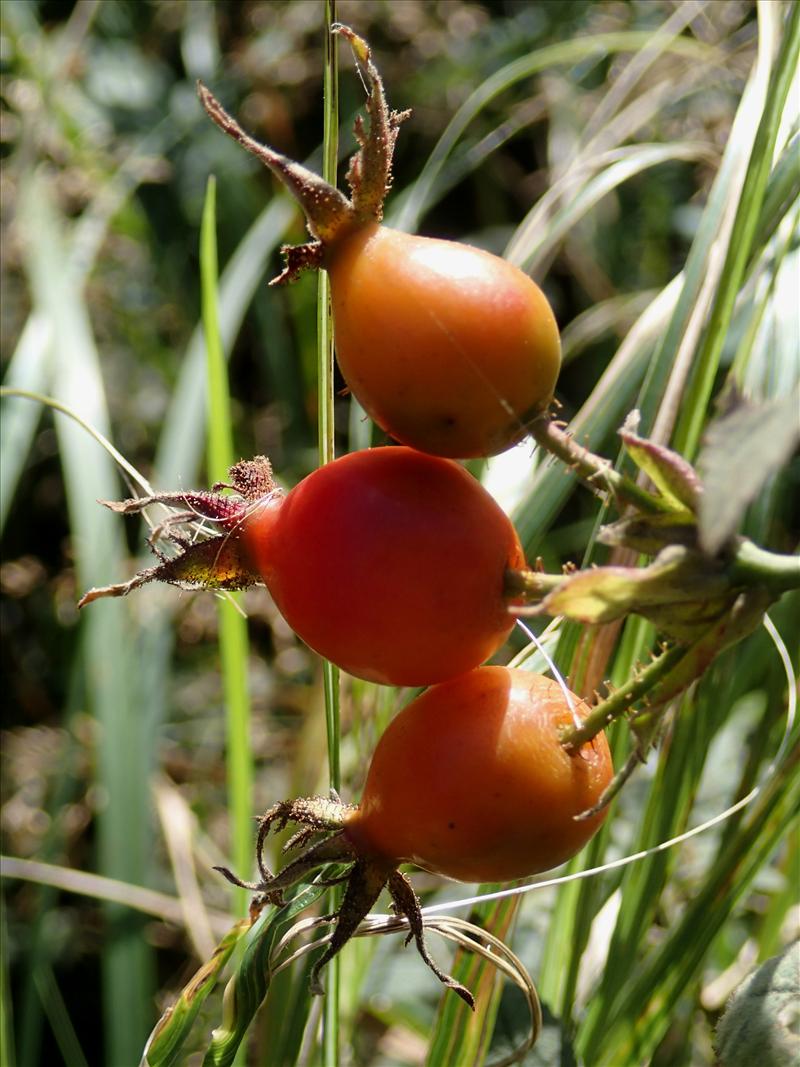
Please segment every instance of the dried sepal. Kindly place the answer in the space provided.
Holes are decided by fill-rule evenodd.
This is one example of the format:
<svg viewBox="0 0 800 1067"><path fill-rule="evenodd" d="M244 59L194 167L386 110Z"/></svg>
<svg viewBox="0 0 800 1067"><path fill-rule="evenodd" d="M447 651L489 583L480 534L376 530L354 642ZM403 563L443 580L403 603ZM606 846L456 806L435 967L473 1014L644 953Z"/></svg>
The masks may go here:
<svg viewBox="0 0 800 1067"><path fill-rule="evenodd" d="M339 190L307 168L291 160L267 146L261 144L247 134L205 85L198 81L197 88L199 98L208 115L217 126L260 160L277 177L293 196L304 212L310 233L324 243L330 241L353 220L354 213L352 204Z"/></svg>
<svg viewBox="0 0 800 1067"><path fill-rule="evenodd" d="M359 146L350 163L347 178L352 194L352 201L333 185L312 171L251 137L227 111L202 81L197 83L198 96L207 114L220 129L254 155L281 181L303 210L312 241L301 246L284 246L285 268L270 284L276 285L293 281L306 270L324 266L326 249L355 226L382 219L384 200L391 184L392 159L399 126L411 113L393 111L388 106L381 77L373 62L368 44L347 26L336 24L332 31L348 39L367 92L368 130L360 116L355 122L355 135Z"/></svg>
<svg viewBox="0 0 800 1067"><path fill-rule="evenodd" d="M355 135L360 148L351 159L347 175L355 216L359 222L381 221L383 214L383 203L391 185L391 170L395 145L400 125L411 115L410 111L397 112L388 107L382 79L371 58L371 51L366 41L347 26L336 24L331 28L333 32L345 37L350 45L359 70L368 92L367 107L369 118L369 130L365 132L363 120L358 116L355 125Z"/></svg>
<svg viewBox="0 0 800 1067"><path fill-rule="evenodd" d="M293 282L303 273L308 270L317 270L323 265L324 253L324 247L321 241L317 240L296 246L285 245L281 246L281 254L284 259L284 267L281 273L269 282L269 286L278 286Z"/></svg>
<svg viewBox="0 0 800 1067"><path fill-rule="evenodd" d="M188 543L180 539L180 553L173 557L163 556L159 564L141 571L128 581L88 590L78 602L79 609L99 599L125 596L136 589L153 581L158 581L182 588L201 588L230 591L242 590L260 582L242 555L239 538L235 533L226 533L195 543Z"/></svg>
<svg viewBox="0 0 800 1067"><path fill-rule="evenodd" d="M260 820L255 854L261 879L253 883L243 881L226 868L215 868L234 884L257 894L256 900L280 904L285 890L306 879L316 870L330 864L345 864L347 871L327 881L346 882L346 888L336 919L336 926L325 950L315 962L310 974L311 993L322 994L321 971L354 935L384 888L388 888L396 914L408 920L410 932L406 942L413 938L422 959L442 983L453 990L473 1009L474 1000L469 990L439 968L427 950L420 904L411 884L398 870L395 862L376 855L361 855L345 832L346 823L356 808L342 803L334 792L329 798L317 796L282 802L269 809ZM273 876L264 865L263 852L267 836L271 831L284 829L289 822L297 823L301 830L290 839L289 846L301 846L304 850Z"/></svg>
<svg viewBox="0 0 800 1067"><path fill-rule="evenodd" d="M219 483L211 490L170 491L116 502L101 501L110 510L123 515L139 514L157 504L172 510L151 532L147 543L161 562L141 571L128 581L91 589L84 594L78 603L79 609L98 599L125 596L148 582L159 581L183 588L200 588L230 591L240 590L262 582L243 552L240 535L242 524L254 508L281 492L275 484L270 463L263 455L234 464L229 471L229 483ZM168 553L162 550L160 541L170 546ZM209 522L220 531L210 533ZM191 535L181 532L182 527L191 530ZM222 490L233 490L232 496Z"/></svg>

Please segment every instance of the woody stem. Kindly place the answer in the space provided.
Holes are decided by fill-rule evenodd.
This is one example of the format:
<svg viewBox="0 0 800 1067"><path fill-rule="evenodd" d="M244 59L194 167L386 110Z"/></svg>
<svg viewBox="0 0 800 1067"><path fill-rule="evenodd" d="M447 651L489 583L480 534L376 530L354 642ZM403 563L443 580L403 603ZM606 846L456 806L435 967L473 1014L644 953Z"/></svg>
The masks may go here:
<svg viewBox="0 0 800 1067"><path fill-rule="evenodd" d="M656 684L671 671L690 650L685 646L676 645L666 650L634 678L596 706L584 720L580 727L570 727L561 735L561 743L571 755L576 753L584 743L589 741L613 721L625 713L634 704L654 688Z"/></svg>
<svg viewBox="0 0 800 1067"><path fill-rule="evenodd" d="M539 445L572 469L583 482L596 493L609 492L621 503L634 505L642 511L652 514L664 512L669 509L659 499L613 468L609 461L577 443L573 436L567 432L545 413L529 424L529 431Z"/></svg>

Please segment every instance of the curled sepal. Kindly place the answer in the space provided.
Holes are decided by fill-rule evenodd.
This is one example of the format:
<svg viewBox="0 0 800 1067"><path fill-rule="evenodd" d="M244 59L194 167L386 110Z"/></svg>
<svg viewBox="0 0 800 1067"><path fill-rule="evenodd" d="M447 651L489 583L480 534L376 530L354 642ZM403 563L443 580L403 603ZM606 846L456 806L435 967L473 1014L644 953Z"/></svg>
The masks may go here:
<svg viewBox="0 0 800 1067"><path fill-rule="evenodd" d="M78 602L79 609L98 599L125 596L139 587L152 581L158 581L184 588L198 587L231 591L245 589L257 583L260 579L252 570L242 554L239 539L236 534L227 533L196 543L182 545L180 553L173 557L163 557L161 563L138 573L128 581L88 590Z"/></svg>
<svg viewBox="0 0 800 1067"><path fill-rule="evenodd" d="M388 107L381 77L371 58L371 51L366 41L345 25L335 24L331 31L346 38L350 45L360 73L368 91L367 108L369 119L369 130L365 131L361 117L356 118L355 135L360 147L351 160L347 174L355 216L359 222L380 221L383 215L383 203L391 185L391 172L394 149L400 124L410 115L410 111L396 112Z"/></svg>
<svg viewBox="0 0 800 1067"><path fill-rule="evenodd" d="M702 489L701 482L694 468L679 454L663 446L639 436L635 431L635 426L638 422L638 413L633 412L619 432L627 451L636 464L651 480L658 490L663 500L672 510L694 516L697 512Z"/></svg>
<svg viewBox="0 0 800 1067"><path fill-rule="evenodd" d="M397 862L376 854L363 855L347 834L346 825L357 809L341 802L334 792L330 797L311 797L282 802L269 809L260 820L255 856L261 880L254 883L244 882L226 868L217 868L231 883L257 893L257 900L280 904L286 890L326 865L336 865L334 879L316 879L316 885L346 882L343 900L335 917L336 924L324 952L315 962L310 974L311 993L322 994L321 971L354 935L385 887L389 890L395 913L409 921L409 940L413 938L423 960L443 984L452 989L473 1009L474 1001L469 990L439 968L427 950L419 901L410 884L397 870ZM274 828L281 830L290 822L296 823L301 829L289 841L287 848L302 847L302 851L275 875L271 874L264 864L263 851L267 835Z"/></svg>
<svg viewBox="0 0 800 1067"><path fill-rule="evenodd" d="M147 543L161 562L141 571L128 581L91 589L78 602L79 609L100 598L123 596L154 580L182 587L198 587L231 591L247 588L261 581L260 575L254 571L242 549L240 536L243 522L255 507L281 492L273 480L271 465L265 456L235 463L229 470L229 482L216 484L212 490L171 491L115 502L101 501L110 510L123 515L138 514L156 504L170 509L169 513L151 532ZM158 545L163 540L170 546L172 554L164 553ZM207 523L211 523L223 532L210 534ZM232 490L234 495L223 494L222 490ZM191 530L190 536L181 530Z"/></svg>

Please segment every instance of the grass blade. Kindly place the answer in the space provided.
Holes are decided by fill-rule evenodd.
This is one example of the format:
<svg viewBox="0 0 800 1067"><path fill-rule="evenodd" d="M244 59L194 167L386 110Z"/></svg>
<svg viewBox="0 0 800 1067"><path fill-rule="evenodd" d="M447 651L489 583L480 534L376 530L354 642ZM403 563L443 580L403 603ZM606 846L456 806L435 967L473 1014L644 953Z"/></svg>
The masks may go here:
<svg viewBox="0 0 800 1067"><path fill-rule="evenodd" d="M3 401L0 422L0 533L3 528L41 416L38 406L11 403ZM49 320L45 316L33 314L29 317L11 360L3 383L4 387L39 393L46 388L50 376L49 359L51 340Z"/></svg>
<svg viewBox="0 0 800 1067"><path fill-rule="evenodd" d="M128 612L117 604L107 611L104 605L82 618L81 641L87 700L100 726L98 749L98 784L109 801L98 817L100 873L137 884L146 878L151 854L147 785L154 728L140 704L126 651L136 642ZM30 237L27 267L35 309L49 320L56 348L53 353L53 393L106 434L108 422L98 357L83 299L70 276L60 268L66 256L63 228L46 178L37 172L28 184L22 209ZM57 430L66 488L79 587L87 588L123 570L124 553L121 527L114 516L97 507L96 500L114 498L118 484L113 464L84 431L68 420L58 420ZM150 1001L152 953L141 936L139 924L115 925L124 913L110 905L104 911L113 933L104 958L104 1005L108 1062L135 1062L149 1026L147 1006Z"/></svg>
<svg viewBox="0 0 800 1067"><path fill-rule="evenodd" d="M426 1061L426 1067L448 1067L452 1064L469 1063L479 1067L485 1060L490 1044L502 989L497 970L484 959L459 948L449 973L472 992L475 998L474 1013L459 999L445 992L441 997ZM522 897L509 897L484 905L478 905L468 917L469 921L488 931L503 941L510 942ZM499 885L485 885L480 890L489 892L498 889Z"/></svg>
<svg viewBox="0 0 800 1067"><path fill-rule="evenodd" d="M231 823L231 855L234 870L248 870L252 864L253 760L250 744L250 705L247 680L248 644L246 620L236 606L236 594L221 599L218 606L219 636L227 735L227 776ZM202 315L207 354L208 440L208 468L210 483L224 481L234 458L228 382L219 325L218 310L215 179L211 177L208 182L201 229L201 255ZM246 892L234 886L232 890L236 914L244 913L247 901Z"/></svg>
<svg viewBox="0 0 800 1067"><path fill-rule="evenodd" d="M795 4L789 6L783 27L779 23L781 9L762 3L758 8L763 44L759 54L759 64L767 68L769 52L774 38L780 37L780 50L764 90L764 103L728 244L726 259L702 344L695 358L689 389L689 401L676 431L675 446L691 460L697 449L715 376L757 227L766 190L784 107L800 59L800 7Z"/></svg>
<svg viewBox="0 0 800 1067"><path fill-rule="evenodd" d="M210 959L203 964L184 988L176 1001L167 1010L154 1028L145 1048L142 1063L148 1067L173 1067L180 1062L179 1058L190 1032L204 1002L216 984L224 967L250 926L249 920L240 920L220 941Z"/></svg>
<svg viewBox="0 0 800 1067"><path fill-rule="evenodd" d="M312 884L300 892L293 900L279 908L266 907L247 932L237 968L225 991L221 1024L214 1031L203 1061L204 1067L230 1067L258 1009L269 991L271 982L270 957L273 947L293 919L321 896L323 889Z"/></svg>
<svg viewBox="0 0 800 1067"><path fill-rule="evenodd" d="M318 452L321 466L335 459L334 428L334 352L330 298L330 283L327 271L321 270L318 275L317 304L317 338ZM325 0L324 87L323 178L335 186L338 157L338 88L337 39L330 30L336 20L336 0ZM341 788L340 740L339 669L325 660L323 671L328 762L330 788L337 790ZM340 1001L341 967L339 958L334 958L328 970L323 1022L323 1063L328 1067L337 1067L340 1061ZM341 891L335 886L329 893L330 911L336 911L341 900Z"/></svg>
<svg viewBox="0 0 800 1067"><path fill-rule="evenodd" d="M402 230L415 231L428 205L442 167L469 125L485 106L515 84L554 66L576 63L589 57L601 58L617 52L638 51L653 41L650 31L629 31L617 33L596 34L546 46L508 64L485 80L460 107L449 123L423 168L393 225ZM666 49L699 62L707 62L714 58L714 50L687 38L678 37L670 41Z"/></svg>

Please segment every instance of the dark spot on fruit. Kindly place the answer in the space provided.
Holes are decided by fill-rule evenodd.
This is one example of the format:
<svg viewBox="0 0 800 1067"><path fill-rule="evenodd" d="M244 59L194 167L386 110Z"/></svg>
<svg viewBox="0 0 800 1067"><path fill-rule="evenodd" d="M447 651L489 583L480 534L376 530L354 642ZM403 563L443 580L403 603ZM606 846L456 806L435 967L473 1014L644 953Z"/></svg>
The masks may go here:
<svg viewBox="0 0 800 1067"><path fill-rule="evenodd" d="M456 823L452 821L451 820L448 824L448 829L453 830L455 829L456 825Z"/></svg>

